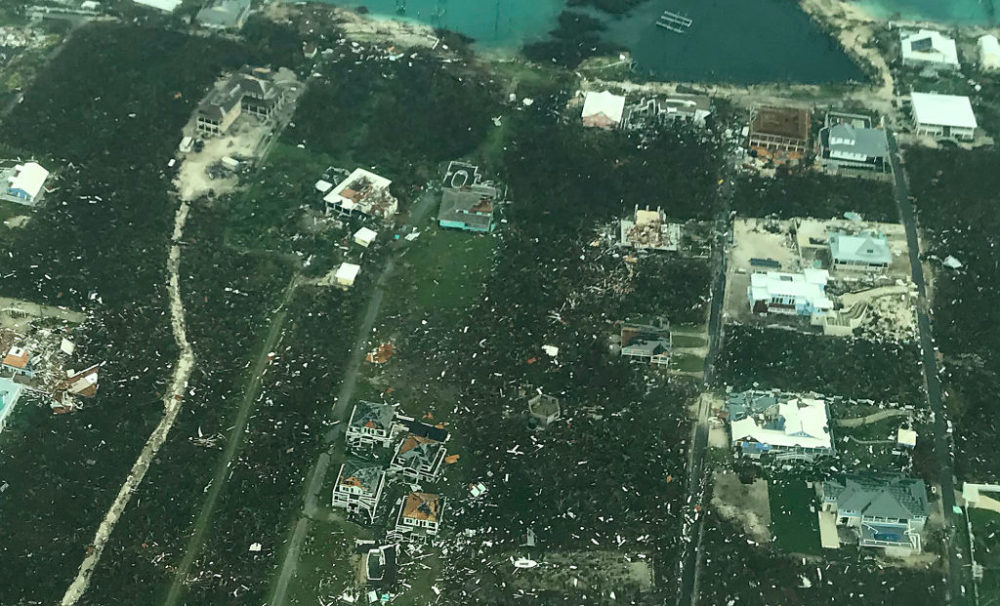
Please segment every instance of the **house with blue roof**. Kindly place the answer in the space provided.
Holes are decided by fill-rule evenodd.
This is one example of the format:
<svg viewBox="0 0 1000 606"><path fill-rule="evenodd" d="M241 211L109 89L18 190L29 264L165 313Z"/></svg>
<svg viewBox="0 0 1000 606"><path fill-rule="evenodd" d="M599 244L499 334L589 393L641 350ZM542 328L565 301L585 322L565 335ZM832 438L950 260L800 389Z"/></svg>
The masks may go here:
<svg viewBox="0 0 1000 606"><path fill-rule="evenodd" d="M925 483L921 480L907 477L900 474L846 474L842 481L826 481L823 486L823 511L833 513L836 517L836 525L856 534L860 546L884 549L888 555L907 556L922 552L921 534L928 516L928 503Z"/></svg>
<svg viewBox="0 0 1000 606"><path fill-rule="evenodd" d="M843 233L834 233L829 235L829 243L831 254L832 264L835 269L853 271L880 272L885 271L892 261L892 255L886 235L875 231L866 231L855 235Z"/></svg>

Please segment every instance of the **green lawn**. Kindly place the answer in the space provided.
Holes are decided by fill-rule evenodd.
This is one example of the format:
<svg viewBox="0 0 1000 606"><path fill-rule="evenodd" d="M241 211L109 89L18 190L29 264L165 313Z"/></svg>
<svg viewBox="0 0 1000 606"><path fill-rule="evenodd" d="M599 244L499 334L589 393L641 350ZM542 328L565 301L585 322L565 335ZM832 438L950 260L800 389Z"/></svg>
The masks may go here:
<svg viewBox="0 0 1000 606"><path fill-rule="evenodd" d="M817 516L815 512L809 510L816 493L801 480L777 480L769 484L769 495L772 524L771 530L775 536L775 545L786 552L816 555L821 554L821 548Z"/></svg>
<svg viewBox="0 0 1000 606"><path fill-rule="evenodd" d="M352 585L355 579L354 556L354 541L358 538L372 538L369 531L349 522L320 522L312 521L301 551L301 555L295 576L290 583L286 603L292 606L316 606L318 597L330 598L340 594L344 589Z"/></svg>
<svg viewBox="0 0 1000 606"><path fill-rule="evenodd" d="M700 372L704 370L704 358L696 355L682 353L674 355L671 359L671 368L683 372Z"/></svg>
<svg viewBox="0 0 1000 606"><path fill-rule="evenodd" d="M680 348L691 348L702 347L706 345L706 341L705 338L693 335L682 335L674 334L671 339L673 347Z"/></svg>
<svg viewBox="0 0 1000 606"><path fill-rule="evenodd" d="M973 508L969 510L969 515L972 525L975 543L975 549L976 561L987 568L994 568L1000 574L1000 513L983 509Z"/></svg>
<svg viewBox="0 0 1000 606"><path fill-rule="evenodd" d="M492 236L442 229L432 226L423 231L417 240L413 242L397 268L394 287L390 289L392 296L386 299L387 315L395 312L456 315L474 301L481 291L483 282L490 268L494 243Z"/></svg>

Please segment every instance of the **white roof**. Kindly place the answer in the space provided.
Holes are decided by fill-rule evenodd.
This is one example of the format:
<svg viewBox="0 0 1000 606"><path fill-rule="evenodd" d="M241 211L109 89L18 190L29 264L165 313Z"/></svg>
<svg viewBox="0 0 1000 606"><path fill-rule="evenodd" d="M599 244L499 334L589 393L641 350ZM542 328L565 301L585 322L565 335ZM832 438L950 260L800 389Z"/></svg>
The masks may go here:
<svg viewBox="0 0 1000 606"><path fill-rule="evenodd" d="M377 236L377 232L366 227L361 227L354 235L354 239L363 241L369 243L373 242Z"/></svg>
<svg viewBox="0 0 1000 606"><path fill-rule="evenodd" d="M582 114L582 118L585 118L601 114L616 122L620 122L623 116L625 103L625 97L616 95L606 91L600 92L586 92Z"/></svg>
<svg viewBox="0 0 1000 606"><path fill-rule="evenodd" d="M321 193L327 193L333 186L333 184L325 180L321 179L315 183L315 189Z"/></svg>
<svg viewBox="0 0 1000 606"><path fill-rule="evenodd" d="M779 272L755 273L751 275L751 293L754 301L768 300L776 296L805 300L817 309L832 309L833 303L825 294L824 289L829 277L829 271L821 269L808 268L799 274L794 274Z"/></svg>
<svg viewBox="0 0 1000 606"><path fill-rule="evenodd" d="M357 205L351 199L340 196L341 192L360 178L365 178L373 189L386 189L391 185L391 181L361 168L357 168L347 178L342 181L331 191L324 197L324 201L339 204L347 208L352 208Z"/></svg>
<svg viewBox="0 0 1000 606"><path fill-rule="evenodd" d="M964 96L947 95L913 92L911 96L914 119L921 124L976 129L977 123L969 98Z"/></svg>
<svg viewBox="0 0 1000 606"><path fill-rule="evenodd" d="M731 429L733 441L752 439L758 442L775 446L817 448L831 448L831 441L825 404L822 400L801 398L797 398L778 404L779 414L784 420L784 429L769 429L759 426L756 418L752 415L732 423Z"/></svg>
<svg viewBox="0 0 1000 606"><path fill-rule="evenodd" d="M958 67L959 63L955 40L932 30L922 29L915 33L901 36L902 53L904 62L913 61L948 65ZM915 50L914 43L930 40L929 45L925 42L926 47L918 46Z"/></svg>
<svg viewBox="0 0 1000 606"><path fill-rule="evenodd" d="M34 162L28 162L16 165L13 173L9 180L8 185L11 189L18 189L24 191L32 198L36 198L49 174L49 172L38 164Z"/></svg>
<svg viewBox="0 0 1000 606"><path fill-rule="evenodd" d="M344 262L338 269L334 277L339 281L343 280L353 282L361 269L359 265Z"/></svg>
<svg viewBox="0 0 1000 606"><path fill-rule="evenodd" d="M996 68L1000 67L1000 42L996 36L991 34L987 34L978 39L978 43L980 66L984 68Z"/></svg>
<svg viewBox="0 0 1000 606"><path fill-rule="evenodd" d="M336 205L347 211L357 211L367 214L374 214L388 216L396 213L397 203L388 191L392 181L361 168L357 168L347 178L342 181L323 198L326 203ZM364 184L363 191L353 190L357 195L353 197L340 195L352 185L359 185Z"/></svg>
<svg viewBox="0 0 1000 606"><path fill-rule="evenodd" d="M917 432L911 429L907 429L900 427L897 433L897 444L912 447L916 446L917 436Z"/></svg>
<svg viewBox="0 0 1000 606"><path fill-rule="evenodd" d="M181 5L182 0L133 0L135 3L167 12L171 12Z"/></svg>

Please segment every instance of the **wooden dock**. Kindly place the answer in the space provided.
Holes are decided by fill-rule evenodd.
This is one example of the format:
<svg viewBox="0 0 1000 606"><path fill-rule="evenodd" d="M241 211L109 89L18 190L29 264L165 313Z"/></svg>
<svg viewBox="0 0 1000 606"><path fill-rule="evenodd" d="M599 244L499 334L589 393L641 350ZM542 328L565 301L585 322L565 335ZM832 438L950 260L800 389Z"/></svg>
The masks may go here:
<svg viewBox="0 0 1000 606"><path fill-rule="evenodd" d="M685 33L688 28L693 24L693 20L677 13L670 11L665 11L657 20L655 24L656 26L678 33Z"/></svg>

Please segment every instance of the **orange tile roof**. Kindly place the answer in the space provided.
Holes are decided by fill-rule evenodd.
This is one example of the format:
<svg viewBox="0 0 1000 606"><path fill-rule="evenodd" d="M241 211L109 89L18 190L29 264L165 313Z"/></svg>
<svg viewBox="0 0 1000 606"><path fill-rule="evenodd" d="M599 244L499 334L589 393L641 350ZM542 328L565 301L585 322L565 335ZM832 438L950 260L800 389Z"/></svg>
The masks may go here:
<svg viewBox="0 0 1000 606"><path fill-rule="evenodd" d="M436 441L425 437L417 436L409 433L408 435L401 444L399 448L399 454L404 454L415 448L421 444L431 444L436 443Z"/></svg>
<svg viewBox="0 0 1000 606"><path fill-rule="evenodd" d="M13 347L3 359L2 363L5 365L21 369L26 368L30 355L26 350L19 348Z"/></svg>
<svg viewBox="0 0 1000 606"><path fill-rule="evenodd" d="M340 484L346 486L363 487L361 480L352 474L351 476L345 477L341 479Z"/></svg>
<svg viewBox="0 0 1000 606"><path fill-rule="evenodd" d="M426 493L414 492L407 495L403 510L403 517L408 518L437 522L439 519L441 508L440 496Z"/></svg>

